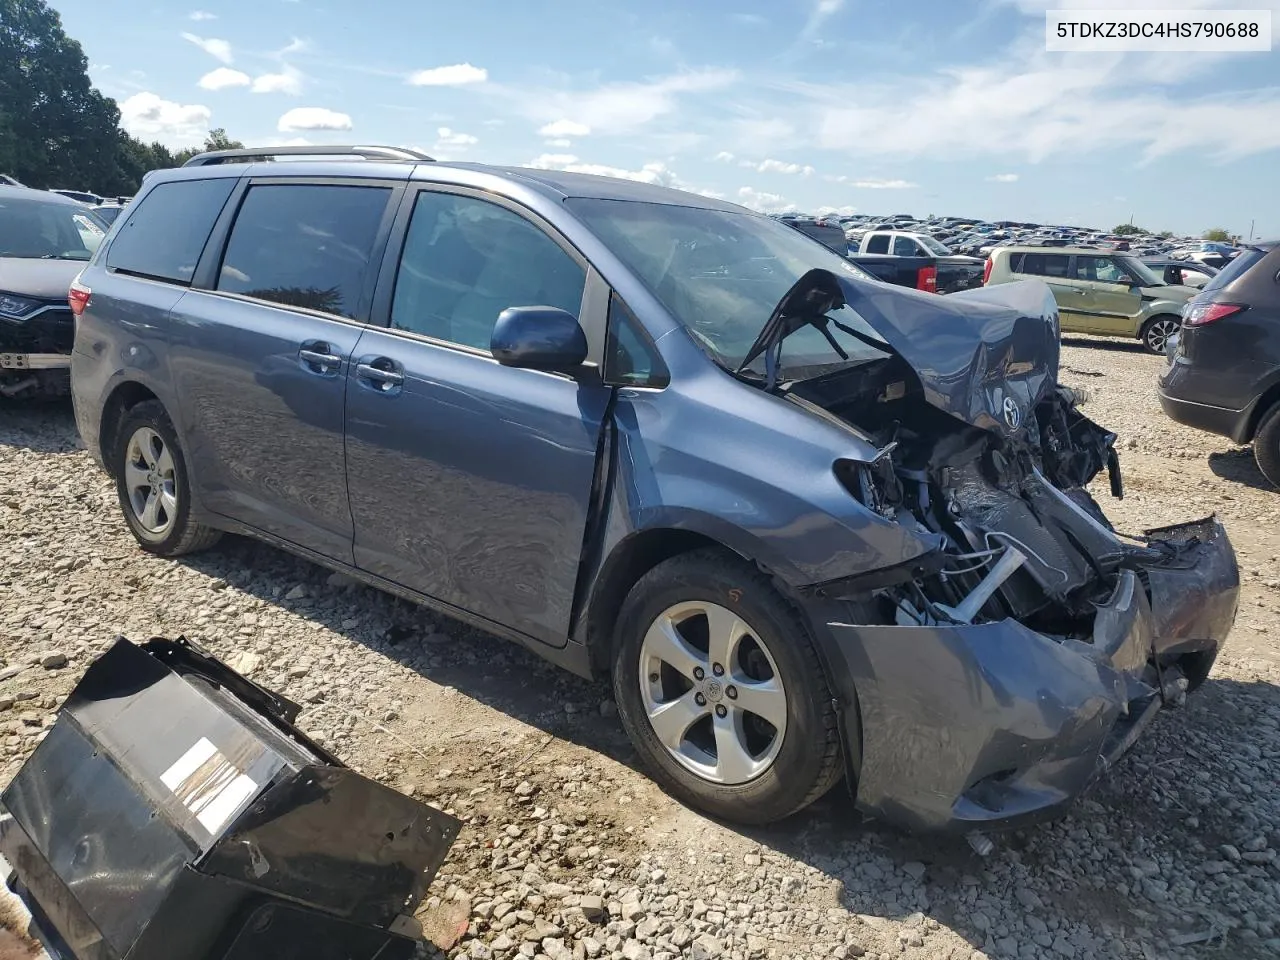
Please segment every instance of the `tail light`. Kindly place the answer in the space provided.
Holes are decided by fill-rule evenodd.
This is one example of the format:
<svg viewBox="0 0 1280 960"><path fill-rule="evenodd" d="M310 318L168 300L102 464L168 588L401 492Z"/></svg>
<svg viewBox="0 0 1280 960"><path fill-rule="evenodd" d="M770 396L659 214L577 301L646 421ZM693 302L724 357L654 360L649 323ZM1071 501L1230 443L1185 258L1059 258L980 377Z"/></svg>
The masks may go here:
<svg viewBox="0 0 1280 960"><path fill-rule="evenodd" d="M1243 311L1245 307L1241 305L1224 303L1206 303L1189 305L1183 316L1183 325L1189 327L1202 326L1210 324Z"/></svg>
<svg viewBox="0 0 1280 960"><path fill-rule="evenodd" d="M988 283L993 267L993 261L990 257L985 261L983 273L983 283L984 287Z"/></svg>
<svg viewBox="0 0 1280 960"><path fill-rule="evenodd" d="M918 268L916 289L932 293L936 293L937 287L937 271L935 265Z"/></svg>
<svg viewBox="0 0 1280 960"><path fill-rule="evenodd" d="M73 315L77 318L81 317L90 302L91 292L90 288L82 284L77 280L72 283L68 292L68 302Z"/></svg>

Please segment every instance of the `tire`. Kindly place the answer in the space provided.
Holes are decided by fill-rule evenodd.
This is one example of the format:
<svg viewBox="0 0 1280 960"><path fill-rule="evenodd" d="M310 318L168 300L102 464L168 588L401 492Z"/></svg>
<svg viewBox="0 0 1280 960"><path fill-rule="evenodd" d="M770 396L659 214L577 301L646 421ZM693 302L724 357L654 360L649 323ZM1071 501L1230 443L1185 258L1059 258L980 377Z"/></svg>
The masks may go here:
<svg viewBox="0 0 1280 960"><path fill-rule="evenodd" d="M117 492L124 518L142 549L159 556L172 557L207 549L222 537L219 531L190 519L191 496L185 461L174 427L162 404L151 399L127 409L117 432L111 460L111 471L116 480Z"/></svg>
<svg viewBox="0 0 1280 960"><path fill-rule="evenodd" d="M776 592L768 578L740 557L718 550L701 550L663 561L635 584L620 610L613 673L614 692L623 725L654 779L682 802L728 821L755 826L779 820L818 800L841 777L842 761L839 723L830 688L809 632L795 610ZM715 645L727 662L721 675L713 669L718 660L710 655L712 633L723 640Z"/></svg>
<svg viewBox="0 0 1280 960"><path fill-rule="evenodd" d="M1147 351L1157 355L1164 355L1166 341L1171 334L1177 332L1181 325L1181 319L1177 315L1163 314L1149 318L1144 324L1140 333L1140 338L1144 347Z"/></svg>
<svg viewBox="0 0 1280 960"><path fill-rule="evenodd" d="M1270 409L1262 418L1253 440L1254 455L1261 472L1274 485L1280 488L1280 403Z"/></svg>

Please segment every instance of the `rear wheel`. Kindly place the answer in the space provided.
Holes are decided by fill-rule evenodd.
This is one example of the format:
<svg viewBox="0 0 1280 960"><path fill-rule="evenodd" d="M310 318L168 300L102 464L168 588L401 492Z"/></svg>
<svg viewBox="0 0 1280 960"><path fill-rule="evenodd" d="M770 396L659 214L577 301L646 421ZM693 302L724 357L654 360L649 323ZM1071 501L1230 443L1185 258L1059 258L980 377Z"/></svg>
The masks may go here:
<svg viewBox="0 0 1280 960"><path fill-rule="evenodd" d="M1255 458L1261 471L1272 484L1280 488L1280 404L1276 404L1264 415L1256 432L1253 443Z"/></svg>
<svg viewBox="0 0 1280 960"><path fill-rule="evenodd" d="M163 406L155 400L137 404L126 412L117 434L112 467L122 511L133 535L145 550L163 556L175 556L207 548L220 538L221 532L192 520L190 516L191 497L184 457L173 426Z"/></svg>
<svg viewBox="0 0 1280 960"><path fill-rule="evenodd" d="M620 611L613 683L622 723L655 779L679 799L724 819L749 825L779 820L816 800L834 784L841 772L839 729L831 693L806 626L761 572L738 557L713 549L679 556L657 566L635 585Z"/></svg>
<svg viewBox="0 0 1280 960"><path fill-rule="evenodd" d="M1181 319L1174 315L1158 315L1149 319L1144 325L1141 332L1141 337L1144 347L1151 353L1163 355L1169 337L1178 331L1181 325Z"/></svg>

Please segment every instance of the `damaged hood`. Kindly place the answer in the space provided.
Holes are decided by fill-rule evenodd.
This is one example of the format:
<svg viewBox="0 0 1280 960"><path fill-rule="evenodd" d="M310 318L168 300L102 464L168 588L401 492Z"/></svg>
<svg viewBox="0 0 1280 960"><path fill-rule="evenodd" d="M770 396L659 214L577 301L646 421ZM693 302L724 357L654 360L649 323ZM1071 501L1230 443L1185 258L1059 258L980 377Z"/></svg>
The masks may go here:
<svg viewBox="0 0 1280 960"><path fill-rule="evenodd" d="M748 358L807 323L826 331L827 313L846 304L859 314L883 341L910 365L920 381L927 402L966 423L1004 435L1014 435L1031 416L1036 405L1055 387L1058 375L1060 336L1057 305L1046 283L1034 280L973 289L943 296L916 292L885 284L860 282L817 268L804 275L780 301Z"/></svg>

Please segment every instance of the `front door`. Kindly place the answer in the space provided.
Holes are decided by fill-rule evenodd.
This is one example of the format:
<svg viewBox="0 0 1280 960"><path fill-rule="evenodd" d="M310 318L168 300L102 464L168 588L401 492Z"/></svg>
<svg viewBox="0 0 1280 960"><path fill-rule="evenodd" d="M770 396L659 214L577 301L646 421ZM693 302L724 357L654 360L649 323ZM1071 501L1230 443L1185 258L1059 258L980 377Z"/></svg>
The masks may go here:
<svg viewBox="0 0 1280 960"><path fill-rule="evenodd" d="M1114 336L1133 336L1137 334L1142 303L1140 291L1135 281L1113 257L1102 255L1075 255L1074 260L1074 274L1076 282L1084 293L1080 309L1086 313L1093 331L1102 334Z"/></svg>
<svg viewBox="0 0 1280 960"><path fill-rule="evenodd" d="M392 187L293 183L250 184L239 206L224 253L205 289L190 289L172 311L170 367L180 404L193 478L206 508L323 555L350 563L353 530L346 488L343 429L346 376L372 293L373 269L388 230Z"/></svg>
<svg viewBox="0 0 1280 960"><path fill-rule="evenodd" d="M582 313L588 267L539 220L513 206L474 194L430 189L407 203L394 237L404 236L398 264L390 251L376 302L385 305L386 328L366 331L347 379L347 482L355 527L354 558L360 568L558 647L566 642L609 389L593 373L579 378L500 366L488 350L497 314L510 306L549 305L571 311L585 327L603 329L604 319Z"/></svg>

